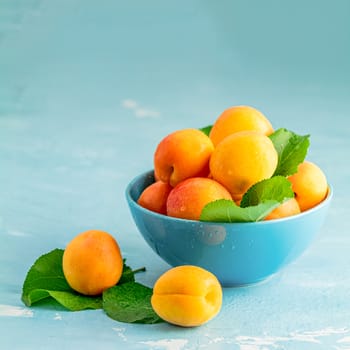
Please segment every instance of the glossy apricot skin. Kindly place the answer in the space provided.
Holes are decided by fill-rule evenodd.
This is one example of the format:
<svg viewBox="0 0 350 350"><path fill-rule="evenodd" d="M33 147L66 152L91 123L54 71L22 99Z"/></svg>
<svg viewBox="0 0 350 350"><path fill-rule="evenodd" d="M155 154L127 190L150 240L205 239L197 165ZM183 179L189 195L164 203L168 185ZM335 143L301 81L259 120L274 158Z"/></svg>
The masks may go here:
<svg viewBox="0 0 350 350"><path fill-rule="evenodd" d="M210 138L215 146L219 144L224 138L234 133L241 131L254 131L259 132L267 136L271 134L274 130L269 120L260 111L253 107L249 106L235 106L225 109L214 123L209 135Z"/></svg>
<svg viewBox="0 0 350 350"><path fill-rule="evenodd" d="M104 290L118 283L122 273L123 265L123 261L119 246L117 242L112 235L104 231L96 230L90 230L82 233L73 238L67 245L63 255L62 265L65 278L72 289L82 294L92 296L101 294Z"/></svg>
<svg viewBox="0 0 350 350"><path fill-rule="evenodd" d="M220 311L222 304L222 287L214 274L200 267L191 265L182 265L169 270L159 277L154 286L151 301L152 306L155 312L163 319L169 323L184 327L192 327L199 326L207 322L216 316Z"/></svg>
<svg viewBox="0 0 350 350"><path fill-rule="evenodd" d="M299 214L301 211L298 203L296 199L294 197L286 201L270 212L265 218L265 220L269 220L278 219L290 216Z"/></svg>
<svg viewBox="0 0 350 350"><path fill-rule="evenodd" d="M215 200L224 199L232 200L232 197L226 188L216 181L212 179L199 177L195 177L184 180L172 189L168 196L167 203L167 215L174 217L191 220L199 220L202 211L205 205Z"/></svg>
<svg viewBox="0 0 350 350"><path fill-rule="evenodd" d="M144 189L137 201L139 205L149 210L156 212L160 214L166 215L167 210L166 209L166 205L168 196L172 188L169 184L161 181L156 181Z"/></svg>
<svg viewBox="0 0 350 350"><path fill-rule="evenodd" d="M212 178L220 183L227 188L235 201L239 201L243 194L253 185L259 181L270 178L273 174L277 166L278 160L278 154L271 140L266 136L260 133L253 131L242 131L233 134L227 137L217 145L210 159L210 171Z"/></svg>
<svg viewBox="0 0 350 350"><path fill-rule="evenodd" d="M312 162L308 161L304 161L303 163L299 164L298 169L296 173L288 177L288 179L292 184L292 190L294 191L296 200L298 201L300 209L302 212L312 208L323 201L326 197L328 192L328 186L327 179L324 173L319 166Z"/></svg>
<svg viewBox="0 0 350 350"><path fill-rule="evenodd" d="M209 160L214 148L210 138L201 131L197 129L189 128L175 131L163 138L157 146L154 155L154 166L155 178L164 182L168 183L173 187L180 182L190 177L205 176L209 175Z"/></svg>

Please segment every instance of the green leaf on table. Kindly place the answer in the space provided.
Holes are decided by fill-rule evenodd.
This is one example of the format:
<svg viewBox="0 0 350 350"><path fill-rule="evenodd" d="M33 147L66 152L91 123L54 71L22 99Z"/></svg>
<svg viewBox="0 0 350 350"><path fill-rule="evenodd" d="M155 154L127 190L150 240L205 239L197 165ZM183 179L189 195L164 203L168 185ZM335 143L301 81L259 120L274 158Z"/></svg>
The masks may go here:
<svg viewBox="0 0 350 350"><path fill-rule="evenodd" d="M310 135L306 135L302 136L295 134L295 133L284 128L280 128L273 133L269 137L273 143L276 150L278 154L278 164L274 174L275 175L289 176L297 172L297 168L300 163L304 161L310 144Z"/></svg>
<svg viewBox="0 0 350 350"><path fill-rule="evenodd" d="M206 205L201 212L200 221L233 223L234 222L254 222L262 220L266 216L274 209L279 205L279 201L272 200L266 201L257 205L244 208L240 207L231 200L221 199L212 202Z"/></svg>
<svg viewBox="0 0 350 350"><path fill-rule="evenodd" d="M44 299L51 298L66 308L71 311L75 311L87 309L97 309L102 308L102 296L86 296L75 291L70 287L65 278L62 267L63 249L56 249L38 258L28 272L23 285L22 296L22 300L26 306L30 306ZM135 281L135 272L144 271L144 268L133 271L126 263L124 258L123 263L123 272L118 284L133 282Z"/></svg>
<svg viewBox="0 0 350 350"><path fill-rule="evenodd" d="M205 127L198 129L201 131L208 136L209 136L210 132L212 128L212 125L209 125Z"/></svg>
<svg viewBox="0 0 350 350"><path fill-rule="evenodd" d="M123 271L120 279L118 283L119 284L121 284L129 282L134 282L135 280L135 274L133 270L125 263L126 259L123 259Z"/></svg>
<svg viewBox="0 0 350 350"><path fill-rule="evenodd" d="M83 295L72 290L70 291L47 291L50 296L60 304L67 309L71 311L79 311L89 309L102 309L102 300L101 296L89 296Z"/></svg>
<svg viewBox="0 0 350 350"><path fill-rule="evenodd" d="M151 298L153 291L152 289L137 282L130 282L117 285L106 290L103 294L103 309L109 317L120 322L131 323L140 323L151 324L158 323L163 321L154 311L151 304Z"/></svg>
<svg viewBox="0 0 350 350"><path fill-rule="evenodd" d="M62 267L62 259L64 250L60 249L56 249L46 254L45 254L38 258L28 272L23 285L22 294L22 300L27 307L37 302L50 297L54 299L60 304L70 310L75 311L90 308L94 309L102 307L102 301L101 297L91 297L82 295L74 291L68 284L65 278Z"/></svg>
<svg viewBox="0 0 350 350"><path fill-rule="evenodd" d="M255 206L261 203L272 200L282 204L286 200L294 197L294 193L292 189L291 183L286 177L282 176L273 176L272 178L266 179L259 182L250 187L247 191L243 196L240 205L243 209L250 206Z"/></svg>
<svg viewBox="0 0 350 350"><path fill-rule="evenodd" d="M56 249L46 254L45 254L38 258L28 272L23 285L22 294L22 301L28 306L36 302L45 298L50 297L48 290L65 291L72 291L64 276L62 266L62 259L64 250L60 249Z"/></svg>
<svg viewBox="0 0 350 350"><path fill-rule="evenodd" d="M135 281L135 274L139 273L140 272L145 272L147 268L143 267L139 268L135 270L132 270L132 268L125 264L126 259L123 259L123 269L121 277L119 281L118 280L118 285L120 285L124 283L133 282Z"/></svg>

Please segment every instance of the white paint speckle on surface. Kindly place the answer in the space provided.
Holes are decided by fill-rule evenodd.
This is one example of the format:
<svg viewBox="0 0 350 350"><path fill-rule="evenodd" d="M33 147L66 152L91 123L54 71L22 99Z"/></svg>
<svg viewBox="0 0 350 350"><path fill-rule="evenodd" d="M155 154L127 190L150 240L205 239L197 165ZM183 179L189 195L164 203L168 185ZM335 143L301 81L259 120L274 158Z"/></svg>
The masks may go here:
<svg viewBox="0 0 350 350"><path fill-rule="evenodd" d="M118 336L124 341L127 341L127 337L125 335L125 328L119 327L116 327L112 328L112 329L117 332Z"/></svg>
<svg viewBox="0 0 350 350"><path fill-rule="evenodd" d="M138 104L135 100L131 99L126 99L122 101L122 106L127 109L136 109L138 105Z"/></svg>
<svg viewBox="0 0 350 350"><path fill-rule="evenodd" d="M236 337L236 344L239 345L239 349L242 350L262 350L267 349L269 348L265 346L271 346L275 347L275 346L278 342L282 342L288 340L288 338L286 337L262 336L264 337L241 336L237 336L239 337Z"/></svg>
<svg viewBox="0 0 350 350"><path fill-rule="evenodd" d="M33 311L23 307L8 305L0 304L0 316L20 317L33 317Z"/></svg>
<svg viewBox="0 0 350 350"><path fill-rule="evenodd" d="M184 348L188 342L188 340L186 339L159 339L161 340L153 341L142 341L138 343L143 344L150 346L153 349L174 350L179 350L184 349Z"/></svg>
<svg viewBox="0 0 350 350"><path fill-rule="evenodd" d="M156 118L160 117L160 113L157 111L153 109L147 108L142 106L136 101L132 99L126 99L121 102L122 107L129 110L133 111L134 115L138 118Z"/></svg>
<svg viewBox="0 0 350 350"><path fill-rule="evenodd" d="M307 344L314 344L318 346L321 346L332 341L342 345L334 349L341 350L349 350L343 347L350 344L350 336L344 336L346 334L350 334L350 329L346 328L338 328L328 327L323 329L311 331L298 331L290 333L284 336L278 336L267 334L260 336L243 335L230 337L222 337L224 336L213 337L209 334L204 334L210 340L205 344L201 344L198 348L207 348L211 346L231 346L235 345L240 350L264 350L289 348L287 344L299 344L304 349ZM343 337L337 340L333 340L338 336L343 336Z"/></svg>
<svg viewBox="0 0 350 350"><path fill-rule="evenodd" d="M344 328L336 328L328 327L320 330L300 332L293 332L286 336L281 337L269 336L256 337L252 336L239 336L235 338L236 342L240 350L262 350L274 348L280 348L282 342L283 343L291 342L298 343L307 343L322 344L324 339L331 336L338 335L343 335L350 332L350 329ZM350 337L346 337L337 341L337 343L350 341Z"/></svg>
<svg viewBox="0 0 350 350"><path fill-rule="evenodd" d="M61 319L62 321L62 317L59 313L55 313L55 315L53 319L56 320L60 321Z"/></svg>
<svg viewBox="0 0 350 350"><path fill-rule="evenodd" d="M11 236L20 237L31 236L30 234L22 231L16 230L8 230L7 233Z"/></svg>
<svg viewBox="0 0 350 350"><path fill-rule="evenodd" d="M346 336L348 337L344 337L338 340L337 342L340 343L349 343L350 345L350 336Z"/></svg>

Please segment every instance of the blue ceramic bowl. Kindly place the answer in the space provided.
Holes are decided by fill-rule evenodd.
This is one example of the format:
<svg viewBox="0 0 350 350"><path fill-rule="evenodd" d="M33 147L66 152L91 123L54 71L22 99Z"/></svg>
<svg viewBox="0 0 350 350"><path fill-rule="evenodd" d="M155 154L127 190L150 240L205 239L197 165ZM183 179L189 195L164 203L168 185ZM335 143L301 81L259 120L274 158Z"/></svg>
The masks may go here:
<svg viewBox="0 0 350 350"><path fill-rule="evenodd" d="M316 207L295 216L276 220L246 223L225 223L203 222L173 218L150 211L137 204L137 200L142 191L149 185L154 182L153 171L149 171L138 176L131 181L126 190L126 197L133 218L138 229L150 247L164 260L172 266L189 264L200 266L214 273L224 287L237 286L259 282L275 274L302 254L309 246L318 232L324 220L332 198L332 192L331 187L326 199Z"/></svg>

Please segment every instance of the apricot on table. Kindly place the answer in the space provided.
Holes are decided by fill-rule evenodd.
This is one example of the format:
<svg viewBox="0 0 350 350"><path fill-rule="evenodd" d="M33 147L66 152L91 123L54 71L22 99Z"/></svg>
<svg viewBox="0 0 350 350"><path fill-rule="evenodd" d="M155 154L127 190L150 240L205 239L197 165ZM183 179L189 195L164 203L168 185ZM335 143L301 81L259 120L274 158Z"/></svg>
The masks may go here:
<svg viewBox="0 0 350 350"><path fill-rule="evenodd" d="M117 284L122 274L123 266L123 261L119 246L113 236L106 232L98 230L90 230L79 234L68 243L64 252L62 262L64 275L71 288L80 293L86 295L99 295L106 289L111 287Z"/></svg>
<svg viewBox="0 0 350 350"><path fill-rule="evenodd" d="M299 204L301 211L304 211L311 208L315 206L324 200L328 192L328 185L326 177L322 170L314 163L309 161L305 161L299 165L296 173L288 177L288 179L292 184L292 188L295 194L295 197Z"/></svg>
<svg viewBox="0 0 350 350"><path fill-rule="evenodd" d="M155 178L168 183L173 187L178 183L190 177L201 176L207 176L209 173L209 160L214 148L210 138L201 131L196 129L189 128L187 129L178 130L168 135L159 142L154 154L154 164Z"/></svg>
<svg viewBox="0 0 350 350"><path fill-rule="evenodd" d="M223 111L221 115L216 119L210 132L209 136L215 146L226 137L234 133L241 131L246 131L250 130L259 132L267 136L273 133L273 128L269 120L258 110L252 107L248 106L234 106Z"/></svg>
<svg viewBox="0 0 350 350"><path fill-rule="evenodd" d="M171 191L168 196L167 203L167 215L170 216L184 219L195 220L199 220L203 208L210 202L221 199L233 200L228 190L218 182L210 178L194 177L185 180L176 185Z"/></svg>
<svg viewBox="0 0 350 350"><path fill-rule="evenodd" d="M217 145L212 154L210 161L210 170L212 178L220 183L227 188L235 201L239 201L241 197L251 186L257 182L271 177L276 169L278 161L278 154L271 140L264 134L253 131L241 131L228 136Z"/></svg>
<svg viewBox="0 0 350 350"><path fill-rule="evenodd" d="M189 265L182 265L169 270L159 277L154 286L151 301L152 306L155 312L163 319L168 322L179 326L188 327L192 327L201 325L213 318L219 313L222 305L222 289L220 284L215 275L208 271L200 267Z"/></svg>
<svg viewBox="0 0 350 350"><path fill-rule="evenodd" d="M166 209L166 205L168 196L172 188L170 184L160 181L156 181L150 185L145 188L138 199L138 204L147 209L158 213L166 215L167 210Z"/></svg>

